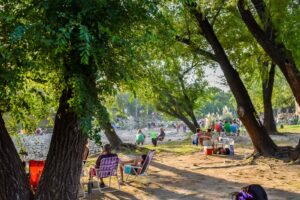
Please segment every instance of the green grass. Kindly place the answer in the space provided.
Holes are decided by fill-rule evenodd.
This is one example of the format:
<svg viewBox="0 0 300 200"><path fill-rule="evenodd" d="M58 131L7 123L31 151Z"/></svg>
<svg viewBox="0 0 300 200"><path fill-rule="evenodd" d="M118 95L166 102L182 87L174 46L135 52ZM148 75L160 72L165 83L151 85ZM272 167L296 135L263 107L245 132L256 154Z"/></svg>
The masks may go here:
<svg viewBox="0 0 300 200"><path fill-rule="evenodd" d="M165 152L169 153L182 154L186 154L195 152L200 150L200 147L195 146L191 144L191 139L185 139L187 140L179 141L167 142L163 144L158 144L158 146L157 147L153 147L153 145L148 145L144 147L148 150L153 149L155 149L157 153Z"/></svg>
<svg viewBox="0 0 300 200"><path fill-rule="evenodd" d="M148 151L153 149L156 151L156 155L158 153L172 153L181 155L191 153L196 152L200 150L200 147L194 146L191 143L191 139L186 139L182 141L172 141L163 143L158 143L157 147L155 147L152 145L145 145L136 149L137 150L131 151L127 150L129 151L122 152L122 154L132 154L134 155L147 154Z"/></svg>
<svg viewBox="0 0 300 200"><path fill-rule="evenodd" d="M284 125L284 126L283 128L277 127L279 133L283 133L287 132L294 133L300 133L300 124L296 124L298 125Z"/></svg>
<svg viewBox="0 0 300 200"><path fill-rule="evenodd" d="M202 147L192 145L191 143L191 139L188 138L182 141L174 141L162 143L158 143L158 144L157 148L152 145L146 145L138 147L136 150L129 150L118 152L117 152L119 156L126 155L138 155L147 154L149 150L153 150L154 148L156 154L165 153L171 153L179 155L189 154L190 153L199 152L201 148ZM90 166L88 167L94 166L99 155L100 154L93 154L95 155L90 155L87 161L86 166Z"/></svg>

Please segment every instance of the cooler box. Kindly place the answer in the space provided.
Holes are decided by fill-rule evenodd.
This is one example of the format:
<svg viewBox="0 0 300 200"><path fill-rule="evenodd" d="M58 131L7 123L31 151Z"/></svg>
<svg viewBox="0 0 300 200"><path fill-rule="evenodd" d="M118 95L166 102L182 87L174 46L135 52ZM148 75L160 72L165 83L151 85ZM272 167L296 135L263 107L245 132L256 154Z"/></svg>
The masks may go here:
<svg viewBox="0 0 300 200"><path fill-rule="evenodd" d="M205 145L204 150L205 155L212 155L213 153L213 147L206 146Z"/></svg>
<svg viewBox="0 0 300 200"><path fill-rule="evenodd" d="M29 161L29 165L30 181L29 179L31 187L35 190L36 189L37 189L38 184L39 180L44 168L45 162L46 161L41 161L31 160Z"/></svg>

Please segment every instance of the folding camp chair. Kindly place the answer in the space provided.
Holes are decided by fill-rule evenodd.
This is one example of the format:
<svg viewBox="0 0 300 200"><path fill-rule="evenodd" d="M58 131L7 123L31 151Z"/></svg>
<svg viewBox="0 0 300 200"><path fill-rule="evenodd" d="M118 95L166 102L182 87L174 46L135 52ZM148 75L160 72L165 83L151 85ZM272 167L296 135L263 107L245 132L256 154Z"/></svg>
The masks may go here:
<svg viewBox="0 0 300 200"><path fill-rule="evenodd" d="M127 174L126 181L128 181L130 175L134 176L134 180L135 179L140 176L146 176L147 174L147 170L149 167L151 161L154 155L155 151L156 150L150 150L142 166L140 167L136 166L126 165L124 167L125 173Z"/></svg>
<svg viewBox="0 0 300 200"><path fill-rule="evenodd" d="M42 161L30 160L29 163L29 181L32 189L35 190L37 189L38 184L39 180L44 168L45 162L46 161Z"/></svg>
<svg viewBox="0 0 300 200"><path fill-rule="evenodd" d="M118 189L120 190L120 186L118 178L117 170L119 161L118 157L108 157L110 158L105 158L101 159L101 163L100 164L99 169L96 169L96 176L98 179L98 184L99 190L102 194L103 193L102 189L109 188L110 188L111 184L111 177L114 176L117 178ZM104 188L101 188L100 185L100 178L108 178L109 176L109 185ZM115 190L110 190L110 192L113 191Z"/></svg>

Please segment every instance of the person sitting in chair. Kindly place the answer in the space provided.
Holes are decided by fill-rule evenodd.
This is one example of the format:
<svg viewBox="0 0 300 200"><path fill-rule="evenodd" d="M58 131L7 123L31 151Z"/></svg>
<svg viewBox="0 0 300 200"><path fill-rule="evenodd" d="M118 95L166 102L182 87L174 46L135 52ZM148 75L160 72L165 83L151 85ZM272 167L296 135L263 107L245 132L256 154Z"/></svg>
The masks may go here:
<svg viewBox="0 0 300 200"><path fill-rule="evenodd" d="M99 169L101 162L102 159L107 158L114 157L118 157L117 154L113 154L111 151L111 146L110 144L106 144L103 146L103 150L102 152L97 159L95 166L95 167L90 169L90 179L94 176L96 176L96 170ZM100 187L103 188L105 187L105 185L102 178L100 178Z"/></svg>
<svg viewBox="0 0 300 200"><path fill-rule="evenodd" d="M130 170L132 170L128 173L135 174L140 174L142 172L142 168L145 162L147 155L144 154L139 157L139 158L131 160L125 161L121 161L120 164L121 183L125 182L124 181L124 167L126 167L126 165L130 165Z"/></svg>
<svg viewBox="0 0 300 200"><path fill-rule="evenodd" d="M160 134L158 135L158 139L159 141L163 141L165 137L166 134L165 133L163 128L160 128Z"/></svg>

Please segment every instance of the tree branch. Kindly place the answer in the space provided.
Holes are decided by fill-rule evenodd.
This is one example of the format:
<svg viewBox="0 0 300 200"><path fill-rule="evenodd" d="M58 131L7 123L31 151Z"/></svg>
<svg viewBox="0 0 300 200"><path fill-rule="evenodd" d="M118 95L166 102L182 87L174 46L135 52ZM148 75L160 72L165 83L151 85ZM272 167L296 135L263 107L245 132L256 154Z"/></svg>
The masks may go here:
<svg viewBox="0 0 300 200"><path fill-rule="evenodd" d="M191 47L194 52L205 57L209 59L217 62L217 60L214 54L202 49L198 47L196 47L196 45L190 40L186 38L184 38L180 36L176 36L176 40Z"/></svg>
<svg viewBox="0 0 300 200"><path fill-rule="evenodd" d="M216 14L214 15L211 22L211 26L213 27L216 20L220 13L220 12L222 9L224 5L225 1L223 0L222 1L222 3L219 7Z"/></svg>
<svg viewBox="0 0 300 200"><path fill-rule="evenodd" d="M272 58L277 65L282 66L286 63L284 63L284 59L280 59L283 57L280 54L282 53L280 49L273 40L270 40L270 39L266 32L259 26L254 17L250 11L250 10L245 9L244 0L239 0L238 3L238 9L242 18L249 30L268 55Z"/></svg>
<svg viewBox="0 0 300 200"><path fill-rule="evenodd" d="M182 72L182 74L178 75L183 78L185 78L183 77L193 69L195 68L198 63L195 63L193 59L191 67Z"/></svg>

